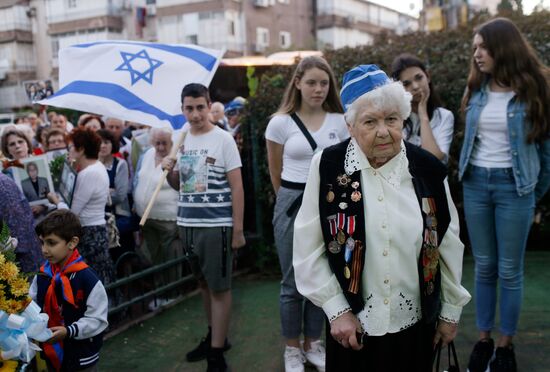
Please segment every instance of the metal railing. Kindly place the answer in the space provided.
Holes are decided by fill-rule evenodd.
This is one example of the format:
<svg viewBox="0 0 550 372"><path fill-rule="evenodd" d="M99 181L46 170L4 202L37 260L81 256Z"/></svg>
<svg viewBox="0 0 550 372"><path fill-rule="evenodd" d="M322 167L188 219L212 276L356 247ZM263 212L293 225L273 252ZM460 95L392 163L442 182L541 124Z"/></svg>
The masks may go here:
<svg viewBox="0 0 550 372"><path fill-rule="evenodd" d="M110 317L115 314L127 309L136 304L143 303L147 300L176 289L181 289L185 284L189 284L193 282L194 278L193 274L188 274L189 270L184 264L187 260L186 255L169 260L164 263L147 268L119 279L114 282L107 284L105 288L111 299L116 299L114 306L110 307L108 313ZM178 264L182 266L182 276L175 280L154 288L145 292L138 291L138 296L124 296L122 289L133 285L140 282L140 280L149 277L154 278L155 274L163 272L172 267L176 272ZM126 258L131 257L139 258L138 254L134 252L125 252L117 261L116 265L117 269L124 263ZM121 300L122 298L122 302L117 302Z"/></svg>

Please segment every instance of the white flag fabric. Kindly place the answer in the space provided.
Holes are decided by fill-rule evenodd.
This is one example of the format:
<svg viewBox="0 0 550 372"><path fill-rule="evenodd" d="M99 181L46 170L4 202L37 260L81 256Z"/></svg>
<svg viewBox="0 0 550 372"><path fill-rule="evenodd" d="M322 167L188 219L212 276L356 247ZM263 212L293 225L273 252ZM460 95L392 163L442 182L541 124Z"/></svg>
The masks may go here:
<svg viewBox="0 0 550 372"><path fill-rule="evenodd" d="M37 102L41 104L78 110L107 116L156 127L170 126L175 129L180 129L185 122L181 109L181 90L188 83L200 83L208 87L223 55L224 51L203 48L195 45L173 45L133 41L117 41L109 40L71 46L59 51L59 77L60 89L52 96Z"/></svg>

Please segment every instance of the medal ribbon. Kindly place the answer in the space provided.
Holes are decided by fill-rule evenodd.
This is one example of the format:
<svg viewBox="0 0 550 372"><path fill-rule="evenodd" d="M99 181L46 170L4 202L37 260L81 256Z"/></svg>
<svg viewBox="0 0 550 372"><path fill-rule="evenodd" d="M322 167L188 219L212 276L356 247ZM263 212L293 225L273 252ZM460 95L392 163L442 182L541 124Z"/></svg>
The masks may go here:
<svg viewBox="0 0 550 372"><path fill-rule="evenodd" d="M347 219L347 232L350 237L353 235L355 228L355 217L357 216L353 215L355 216L348 216Z"/></svg>
<svg viewBox="0 0 550 372"><path fill-rule="evenodd" d="M330 218L329 220L330 232L332 237L335 238L337 232L336 219L337 218Z"/></svg>
<svg viewBox="0 0 550 372"><path fill-rule="evenodd" d="M436 204L434 198L428 198L428 203L430 206L431 215L436 213Z"/></svg>
<svg viewBox="0 0 550 372"><path fill-rule="evenodd" d="M348 291L352 293L357 294L359 287L360 276L361 276L362 257L361 253L362 249L362 242L356 239L355 243L355 247L353 253L353 260L351 272L351 278L349 286Z"/></svg>
<svg viewBox="0 0 550 372"><path fill-rule="evenodd" d="M343 232L345 225L345 214L343 213L339 213L337 214L338 224L338 229L342 230Z"/></svg>

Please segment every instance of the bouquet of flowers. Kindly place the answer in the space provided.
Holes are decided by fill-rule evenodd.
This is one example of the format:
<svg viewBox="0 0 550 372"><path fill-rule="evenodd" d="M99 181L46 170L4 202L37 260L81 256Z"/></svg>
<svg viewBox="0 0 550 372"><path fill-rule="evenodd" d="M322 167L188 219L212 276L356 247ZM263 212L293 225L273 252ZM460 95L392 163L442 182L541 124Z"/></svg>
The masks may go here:
<svg viewBox="0 0 550 372"><path fill-rule="evenodd" d="M36 351L40 349L31 339L43 342L51 338L51 332L47 327L48 315L40 312L40 308L29 296L29 286L28 277L20 272L15 262L15 250L18 240L10 236L9 230L6 225L0 221L1 228L0 233L0 361L19 360L25 363L29 363L35 355Z"/></svg>

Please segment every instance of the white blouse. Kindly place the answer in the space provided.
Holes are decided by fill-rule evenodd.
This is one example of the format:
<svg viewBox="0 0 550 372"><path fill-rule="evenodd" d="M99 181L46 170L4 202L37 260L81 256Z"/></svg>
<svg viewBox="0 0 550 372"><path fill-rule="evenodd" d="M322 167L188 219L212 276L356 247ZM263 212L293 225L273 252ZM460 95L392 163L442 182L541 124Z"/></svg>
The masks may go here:
<svg viewBox="0 0 550 372"><path fill-rule="evenodd" d="M420 208L414 189L403 142L401 152L382 167L374 169L353 138L347 150L345 168L348 175L360 169L365 213L366 248L365 267L362 277L364 308L357 316L365 332L375 336L398 332L411 326L421 319L420 290L417 264L422 242L422 232L423 226ZM301 208L297 216L294 227L294 244L293 263L298 291L323 309L330 321L349 311L350 307L335 276L329 267L320 224L318 200L320 179L319 175L320 153L313 158ZM457 323L460 318L462 307L469 302L471 296L461 284L463 245L459 239L459 222L457 212L451 198L447 182L445 181L451 219L448 229L439 247L442 284L442 309L439 318Z"/></svg>

